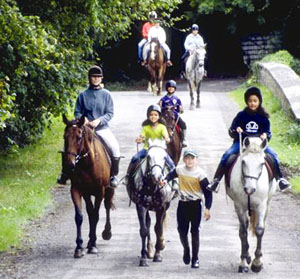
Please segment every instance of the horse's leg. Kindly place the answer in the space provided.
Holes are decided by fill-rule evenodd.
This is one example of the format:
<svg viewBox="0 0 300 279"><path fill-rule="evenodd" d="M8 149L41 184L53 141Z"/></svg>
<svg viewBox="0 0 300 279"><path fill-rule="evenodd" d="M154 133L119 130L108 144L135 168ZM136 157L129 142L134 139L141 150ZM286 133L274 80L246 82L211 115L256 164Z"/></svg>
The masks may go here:
<svg viewBox="0 0 300 279"><path fill-rule="evenodd" d="M83 255L84 257L84 249L82 245L83 243L83 241L81 233L81 226L83 221L82 206L82 201L81 197L82 197L80 192L72 187L71 190L71 195L75 210L75 221L77 229L77 231L76 244L77 244L74 255L74 258L81 258Z"/></svg>
<svg viewBox="0 0 300 279"><path fill-rule="evenodd" d="M102 233L102 238L105 240L110 240L112 236L111 229L110 214L110 210L112 207L113 206L112 201L114 194L114 189L108 187L105 192L105 196L104 203L106 211L106 220L105 227Z"/></svg>
<svg viewBox="0 0 300 279"><path fill-rule="evenodd" d="M160 253L160 251L164 249L165 247L164 239L163 234L163 225L166 215L166 209L164 208L162 209L157 211L156 214L156 223L154 229L156 234L156 238L155 253L153 261L156 262L162 262L162 257Z"/></svg>
<svg viewBox="0 0 300 279"><path fill-rule="evenodd" d="M158 88L157 93L158 96L161 95L162 89L162 84L163 82L161 78L159 78L157 84L158 84Z"/></svg>
<svg viewBox="0 0 300 279"><path fill-rule="evenodd" d="M89 239L87 247L88 249L88 253L91 254L96 254L98 253L98 249L96 243L97 238L96 233L97 224L99 220L99 210L102 199L103 198L96 197L95 199L94 206L90 195L85 195L84 197L86 204L86 209L88 214L90 230L89 231Z"/></svg>
<svg viewBox="0 0 300 279"><path fill-rule="evenodd" d="M142 242L141 258L140 261L139 266L148 266L147 259L146 240L146 238L148 235L149 234L148 229L146 225L146 217L147 209L140 205L136 205L137 212L140 225L140 234Z"/></svg>
<svg viewBox="0 0 300 279"><path fill-rule="evenodd" d="M200 89L202 81L200 80L197 87L197 92L196 90L197 94L196 108L200 108Z"/></svg>
<svg viewBox="0 0 300 279"><path fill-rule="evenodd" d="M190 95L191 102L190 103L190 110L194 110L195 106L194 102L193 89L192 83L189 79L188 83Z"/></svg>
<svg viewBox="0 0 300 279"><path fill-rule="evenodd" d="M241 242L241 262L239 266L238 272L241 273L247 273L249 270L248 264L249 265L251 261L251 258L249 254L248 231L249 221L247 214L248 213L238 213L237 212L240 225L239 231L239 235Z"/></svg>
<svg viewBox="0 0 300 279"><path fill-rule="evenodd" d="M147 257L151 259L153 258L154 254L153 246L151 240L150 228L151 226L151 220L150 216L149 211L147 211L146 216L146 225L148 230L147 243Z"/></svg>
<svg viewBox="0 0 300 279"><path fill-rule="evenodd" d="M255 234L257 238L257 245L255 253L255 258L252 263L251 268L252 271L255 272L260 272L263 266L263 263L261 259L262 257L262 249L261 251L262 245L262 240L264 233L264 226L265 214L259 214L258 217L258 221L256 226L256 224L252 224L255 226Z"/></svg>
<svg viewBox="0 0 300 279"><path fill-rule="evenodd" d="M152 92L152 86L151 81L148 81L148 85L147 90L148 92Z"/></svg>

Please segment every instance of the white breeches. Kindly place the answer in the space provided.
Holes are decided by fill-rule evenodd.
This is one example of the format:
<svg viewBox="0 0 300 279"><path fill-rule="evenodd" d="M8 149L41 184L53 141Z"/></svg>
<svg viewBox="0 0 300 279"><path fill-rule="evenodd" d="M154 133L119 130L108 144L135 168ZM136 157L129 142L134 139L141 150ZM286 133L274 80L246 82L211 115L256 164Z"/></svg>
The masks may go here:
<svg viewBox="0 0 300 279"><path fill-rule="evenodd" d="M115 137L109 128L105 128L107 129L102 129L95 132L102 138L104 138L103 139L108 147L109 147L112 152L113 157L120 157L120 151L119 144Z"/></svg>

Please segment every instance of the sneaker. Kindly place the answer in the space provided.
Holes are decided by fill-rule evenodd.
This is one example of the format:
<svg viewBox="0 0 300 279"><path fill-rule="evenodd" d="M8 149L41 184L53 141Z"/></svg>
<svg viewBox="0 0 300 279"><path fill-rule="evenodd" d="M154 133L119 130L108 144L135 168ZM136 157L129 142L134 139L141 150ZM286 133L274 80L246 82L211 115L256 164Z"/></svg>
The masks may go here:
<svg viewBox="0 0 300 279"><path fill-rule="evenodd" d="M284 178L280 178L279 181L279 183L278 183L280 191L282 191L282 192L288 189L289 187L290 189L290 183Z"/></svg>
<svg viewBox="0 0 300 279"><path fill-rule="evenodd" d="M214 179L206 188L210 191L216 192L217 194L218 190L219 182L221 182L217 179Z"/></svg>
<svg viewBox="0 0 300 279"><path fill-rule="evenodd" d="M199 260L198 259L196 260L192 260L191 268L199 268Z"/></svg>
<svg viewBox="0 0 300 279"><path fill-rule="evenodd" d="M183 148L188 146L186 139L183 139L182 142L182 146Z"/></svg>
<svg viewBox="0 0 300 279"><path fill-rule="evenodd" d="M112 176L110 179L110 187L113 188L117 188L118 184L118 178L117 180L116 176Z"/></svg>
<svg viewBox="0 0 300 279"><path fill-rule="evenodd" d="M183 79L185 78L185 75L183 71L181 72L180 73L180 78Z"/></svg>
<svg viewBox="0 0 300 279"><path fill-rule="evenodd" d="M171 61L169 59L167 62L167 66L169 67L173 65Z"/></svg>
<svg viewBox="0 0 300 279"><path fill-rule="evenodd" d="M183 260L184 264L189 265L190 263L190 249L184 249Z"/></svg>
<svg viewBox="0 0 300 279"><path fill-rule="evenodd" d="M144 59L141 63L141 66L146 66L147 64L147 63Z"/></svg>

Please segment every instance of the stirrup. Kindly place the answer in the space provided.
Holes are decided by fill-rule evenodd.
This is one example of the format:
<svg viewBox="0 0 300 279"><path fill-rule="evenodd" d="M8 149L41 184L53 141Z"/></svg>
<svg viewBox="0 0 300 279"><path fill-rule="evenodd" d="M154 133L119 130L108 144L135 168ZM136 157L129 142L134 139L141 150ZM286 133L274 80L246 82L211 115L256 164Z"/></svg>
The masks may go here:
<svg viewBox="0 0 300 279"><path fill-rule="evenodd" d="M284 178L280 178L279 181L278 185L281 192L285 192L284 191L290 188L290 183Z"/></svg>
<svg viewBox="0 0 300 279"><path fill-rule="evenodd" d="M118 184L118 180L115 176L111 176L110 181L109 187L111 188L115 188L113 189L117 188Z"/></svg>

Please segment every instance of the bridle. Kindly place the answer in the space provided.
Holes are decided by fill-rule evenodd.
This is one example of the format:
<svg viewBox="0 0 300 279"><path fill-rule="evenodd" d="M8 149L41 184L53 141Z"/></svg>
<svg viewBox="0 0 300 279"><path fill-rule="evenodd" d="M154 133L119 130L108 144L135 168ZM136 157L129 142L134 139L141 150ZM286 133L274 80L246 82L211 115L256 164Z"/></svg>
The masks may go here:
<svg viewBox="0 0 300 279"><path fill-rule="evenodd" d="M79 152L77 154L68 150L64 152L67 154L72 155L75 157L75 167L81 159L87 157L90 151L90 150L82 154L83 149L83 145L84 141L83 140L85 133L85 128L83 125L81 128L81 136L79 140L79 144L80 144L79 148ZM73 127L76 126L77 128L77 125L73 125Z"/></svg>

